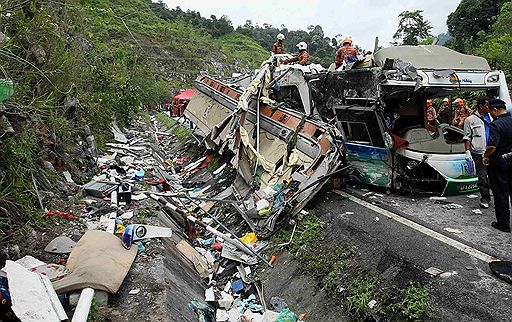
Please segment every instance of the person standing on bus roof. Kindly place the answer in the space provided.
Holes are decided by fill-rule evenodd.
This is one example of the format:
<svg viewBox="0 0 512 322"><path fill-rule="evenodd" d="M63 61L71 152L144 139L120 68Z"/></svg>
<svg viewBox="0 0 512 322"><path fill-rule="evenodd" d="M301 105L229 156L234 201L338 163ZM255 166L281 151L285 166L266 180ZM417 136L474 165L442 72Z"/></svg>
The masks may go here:
<svg viewBox="0 0 512 322"><path fill-rule="evenodd" d="M336 53L336 60L335 58L336 69L337 69L342 66L344 61L348 63L353 63L357 61L357 55L359 55L358 50L352 46L353 41L350 37L346 37L342 42L342 47L339 48Z"/></svg>
<svg viewBox="0 0 512 322"><path fill-rule="evenodd" d="M285 36L281 33L277 35L277 42L273 44L272 51L272 53L277 54L285 54L285 50L284 45Z"/></svg>
<svg viewBox="0 0 512 322"><path fill-rule="evenodd" d="M301 65L305 66L310 64L309 59L309 55L307 51L307 43L303 42L299 42L296 46L298 47L299 51L299 55L296 56L285 60L284 63L287 64L294 62L296 62Z"/></svg>

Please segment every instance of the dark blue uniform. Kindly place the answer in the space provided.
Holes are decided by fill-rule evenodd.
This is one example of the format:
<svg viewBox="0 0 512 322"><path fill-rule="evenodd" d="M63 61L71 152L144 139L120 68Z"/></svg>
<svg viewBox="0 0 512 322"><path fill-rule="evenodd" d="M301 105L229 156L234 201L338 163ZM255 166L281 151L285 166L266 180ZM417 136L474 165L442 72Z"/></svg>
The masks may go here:
<svg viewBox="0 0 512 322"><path fill-rule="evenodd" d="M488 173L495 202L495 211L498 224L502 227L510 227L510 208L509 199L512 200L511 191L512 193L512 155L507 161L506 154L512 152L512 117L509 112L496 118L489 126L490 130L489 137L488 146L495 146L496 150L489 157Z"/></svg>

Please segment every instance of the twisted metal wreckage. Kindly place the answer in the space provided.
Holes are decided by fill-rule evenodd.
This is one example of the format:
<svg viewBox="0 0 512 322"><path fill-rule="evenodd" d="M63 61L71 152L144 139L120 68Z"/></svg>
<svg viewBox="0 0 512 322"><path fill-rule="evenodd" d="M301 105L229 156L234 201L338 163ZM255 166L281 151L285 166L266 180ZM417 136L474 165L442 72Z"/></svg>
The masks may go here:
<svg viewBox="0 0 512 322"><path fill-rule="evenodd" d="M192 99L184 114L205 134L207 146L211 148L217 147L221 154L233 154L232 164L237 170L239 175L232 187L235 194L241 196L247 210L237 208L250 226L261 235L274 232L276 224L287 223L291 216L297 214L331 176L346 168L344 149L341 133L333 126L308 117L303 113L280 105L269 97L273 65L272 60L267 60L249 85L242 91L227 85L206 75L202 75L194 82L199 91Z"/></svg>
<svg viewBox="0 0 512 322"><path fill-rule="evenodd" d="M286 65L281 62L290 55L275 55L265 62L256 75L246 75L226 83L201 74L194 83L198 90L185 114L204 132L211 147L216 146L235 153L234 164L247 184L261 183L263 192L272 191L272 185L290 177L298 183L298 193L292 200L298 202L291 208L296 212L320 189L325 180L317 181L340 168L345 169L352 180L398 190L448 195L473 192L477 190L477 178L473 164L465 159L462 130L448 123L430 124L426 114L426 99L450 97L465 92L485 91L488 96L502 98L511 108L509 92L503 72L492 70L484 58L462 54L441 46L402 46L380 49L352 64L346 64L335 71L333 64L327 71L320 65ZM316 185L305 190L314 181ZM257 197L262 197L261 192L256 192Z"/></svg>

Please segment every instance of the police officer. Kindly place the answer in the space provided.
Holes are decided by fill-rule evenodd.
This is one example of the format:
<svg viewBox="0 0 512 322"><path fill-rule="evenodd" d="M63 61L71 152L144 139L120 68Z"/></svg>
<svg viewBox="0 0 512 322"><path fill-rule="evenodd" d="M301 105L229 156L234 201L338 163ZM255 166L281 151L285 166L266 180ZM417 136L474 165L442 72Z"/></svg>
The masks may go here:
<svg viewBox="0 0 512 322"><path fill-rule="evenodd" d="M492 99L489 103L489 109L494 121L489 125L490 129L489 140L483 158L484 164L488 165L488 173L494 197L495 203L496 222L492 222L492 227L504 232L510 232L510 204L512 189L512 118L511 114L507 112L505 102L498 99Z"/></svg>

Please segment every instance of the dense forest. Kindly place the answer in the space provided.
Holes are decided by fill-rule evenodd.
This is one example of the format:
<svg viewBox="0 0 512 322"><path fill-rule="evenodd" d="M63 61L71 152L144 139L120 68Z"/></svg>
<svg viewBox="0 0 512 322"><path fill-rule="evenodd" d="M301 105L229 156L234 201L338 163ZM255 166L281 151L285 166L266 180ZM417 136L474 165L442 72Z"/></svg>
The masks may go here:
<svg viewBox="0 0 512 322"><path fill-rule="evenodd" d="M290 30L283 25L278 28L264 22L261 26L252 22L251 20L247 20L243 26L239 26L235 29L227 16L223 16L219 18L213 15L208 18L202 17L199 12L188 10L184 11L179 7L168 9L164 2L160 2L151 3L151 0L146 0L150 5L151 9L161 18L170 21L183 21L197 28L200 28L214 37L220 37L235 32L250 37L263 47L269 51L276 40L276 36L280 33L284 34L286 38L286 52L297 52L296 44L304 40L308 45L308 50L311 55L311 62L318 63L328 67L334 60L336 48L337 40L333 38L326 37L322 28L320 25L313 25L307 26L307 31L301 30Z"/></svg>
<svg viewBox="0 0 512 322"><path fill-rule="evenodd" d="M510 83L512 83L512 34L512 6L511 1L503 0L462 0L455 11L447 16L448 33L444 33L437 36L437 43L451 48L463 53L480 55L488 59L492 66L504 70ZM286 48L290 53L295 51L294 45L302 40L308 43L313 62L320 63L326 67L332 63L340 38L328 38L320 25L313 25L307 26L306 30L290 30L284 25L276 27L266 23L259 24L247 19L245 25L234 27L228 16L206 18L201 16L199 12L188 10L184 11L179 7L169 9L162 1L153 3L149 0L145 0L150 4L151 9L161 18L170 21L182 21L194 27L205 31L214 37L221 37L225 35L236 33L245 35L251 38L268 51L276 39L277 34L281 33L286 36ZM419 27L411 31L407 36L417 40L410 44L428 44L433 42L434 38L429 33L429 22L420 15L421 11L404 11L398 18L407 18L407 15L416 15L420 24L424 24L426 28ZM398 26L395 36L400 35L402 26ZM395 45L403 43L396 41ZM406 39L405 43L409 43Z"/></svg>

